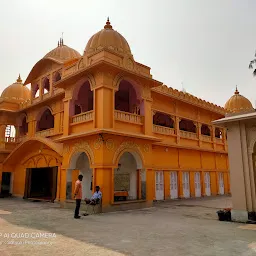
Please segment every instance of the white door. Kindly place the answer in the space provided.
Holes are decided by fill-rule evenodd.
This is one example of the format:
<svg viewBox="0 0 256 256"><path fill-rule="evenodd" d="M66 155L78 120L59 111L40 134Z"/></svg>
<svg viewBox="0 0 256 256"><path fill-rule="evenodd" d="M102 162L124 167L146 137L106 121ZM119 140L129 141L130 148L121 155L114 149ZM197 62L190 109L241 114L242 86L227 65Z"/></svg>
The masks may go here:
<svg viewBox="0 0 256 256"><path fill-rule="evenodd" d="M224 194L224 184L223 173L218 173L219 181L219 194L222 195Z"/></svg>
<svg viewBox="0 0 256 256"><path fill-rule="evenodd" d="M194 178L195 186L195 197L201 197L201 181L200 172L195 172Z"/></svg>
<svg viewBox="0 0 256 256"><path fill-rule="evenodd" d="M170 195L171 199L175 199L178 198L178 185L177 172L171 172L170 175Z"/></svg>
<svg viewBox="0 0 256 256"><path fill-rule="evenodd" d="M185 198L189 198L190 196L190 191L189 176L189 172L183 172L183 195Z"/></svg>
<svg viewBox="0 0 256 256"><path fill-rule="evenodd" d="M156 196L156 200L164 200L164 176L163 171L156 171L155 174L155 180Z"/></svg>
<svg viewBox="0 0 256 256"><path fill-rule="evenodd" d="M210 174L209 172L205 172L204 174L205 188L205 192L206 196L210 196L211 194L210 179Z"/></svg>

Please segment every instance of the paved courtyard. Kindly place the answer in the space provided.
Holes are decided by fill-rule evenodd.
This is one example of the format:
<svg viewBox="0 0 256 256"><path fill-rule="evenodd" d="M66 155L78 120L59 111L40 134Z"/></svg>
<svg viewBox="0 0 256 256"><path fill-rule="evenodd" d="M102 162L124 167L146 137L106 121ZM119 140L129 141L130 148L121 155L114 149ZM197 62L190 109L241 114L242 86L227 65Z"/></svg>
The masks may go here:
<svg viewBox="0 0 256 256"><path fill-rule="evenodd" d="M218 222L216 213L217 209L231 206L231 197L195 199L156 203L154 207L146 209L92 215L78 219L73 219L73 210L60 209L57 204L37 202L29 202L18 199L0 199L0 256L13 255L17 256L57 255L77 255L118 256L131 255L164 256L168 255L175 256L198 256L202 255L235 256L243 256L256 255L256 225L249 225L225 222ZM45 233L51 233L48 238L39 236L46 236Z"/></svg>

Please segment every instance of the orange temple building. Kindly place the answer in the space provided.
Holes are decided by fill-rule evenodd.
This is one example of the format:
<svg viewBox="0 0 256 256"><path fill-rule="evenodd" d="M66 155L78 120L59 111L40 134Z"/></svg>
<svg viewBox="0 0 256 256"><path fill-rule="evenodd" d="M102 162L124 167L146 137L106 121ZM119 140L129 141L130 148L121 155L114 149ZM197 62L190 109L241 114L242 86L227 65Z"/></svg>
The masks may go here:
<svg viewBox="0 0 256 256"><path fill-rule="evenodd" d="M149 67L135 61L129 45L124 37L113 29L108 19L104 28L90 38L82 56L75 50L65 45L62 38L56 47L35 64L24 83L18 77L17 82L4 89L0 99L0 134L1 138L0 157L0 179L2 193L6 192L18 197L53 200L66 207L73 206L74 200L73 194L75 181L79 173L83 174L83 197L90 197L96 185L100 185L103 196L102 205L104 211L151 206L154 200L197 197L230 193L226 132L225 128L213 125L211 121L225 117L225 109L186 93L171 88L152 78ZM31 84L31 90L25 86Z"/></svg>

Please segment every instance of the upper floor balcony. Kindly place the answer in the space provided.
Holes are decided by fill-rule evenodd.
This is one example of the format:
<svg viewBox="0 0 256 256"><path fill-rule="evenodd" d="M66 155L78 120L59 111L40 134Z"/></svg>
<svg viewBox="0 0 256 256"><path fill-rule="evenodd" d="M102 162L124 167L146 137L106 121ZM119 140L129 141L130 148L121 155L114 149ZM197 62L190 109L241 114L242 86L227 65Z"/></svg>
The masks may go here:
<svg viewBox="0 0 256 256"><path fill-rule="evenodd" d="M227 143L225 134L226 134L225 129L208 124L204 124L197 121L183 118L154 110L152 111L153 121L153 125L152 130L154 135L158 137L162 138L165 143L178 143L182 145L194 146L198 146L212 149L217 148L221 150L226 150Z"/></svg>
<svg viewBox="0 0 256 256"><path fill-rule="evenodd" d="M217 147L221 149L225 147L226 143L225 133L224 129L216 127L210 124L206 124L200 123L200 120L193 120L173 114L172 115L156 110L151 110L151 103L145 103L145 95L135 86L128 81L124 80L120 81L115 90L108 90L105 96L105 91L97 90L92 86L90 81L85 79L78 83L71 93L70 91L67 97L64 98L64 104L68 101L68 105L57 111L53 111L49 108L44 107L44 112L40 110L35 125L37 126L32 129L33 136L37 136L56 139L56 136L62 136L64 128L69 127L65 131L65 137L69 135L90 131L96 128L103 127L103 118L108 124L108 128L125 133L132 133L140 135L152 135L161 139L164 143L177 144L192 146L201 146L211 148ZM44 89L50 89L43 94L41 99L47 99L55 90L51 90L51 84L54 84L54 76L53 74L41 81ZM151 102L152 99L148 96L147 101ZM38 91L43 87L37 86ZM62 79L60 73L58 79ZM63 104L62 99L60 96L61 104ZM107 117L103 115L107 112Z"/></svg>
<svg viewBox="0 0 256 256"><path fill-rule="evenodd" d="M117 130L127 131L135 133L143 133L144 121L144 117L140 115L132 113L125 112L117 110L115 110L114 113L114 128Z"/></svg>
<svg viewBox="0 0 256 256"><path fill-rule="evenodd" d="M94 128L94 111L92 110L84 112L77 114L76 114L71 117L71 121L70 125L71 129L70 129L71 134L74 133L91 130Z"/></svg>

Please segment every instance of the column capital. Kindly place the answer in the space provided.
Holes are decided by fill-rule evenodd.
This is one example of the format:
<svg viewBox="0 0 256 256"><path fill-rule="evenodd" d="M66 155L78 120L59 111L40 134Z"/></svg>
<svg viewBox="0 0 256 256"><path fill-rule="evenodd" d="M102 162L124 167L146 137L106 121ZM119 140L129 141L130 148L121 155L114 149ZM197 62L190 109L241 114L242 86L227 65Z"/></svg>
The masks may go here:
<svg viewBox="0 0 256 256"><path fill-rule="evenodd" d="M73 100L72 97L67 97L69 98L65 98L64 97L63 102L69 102Z"/></svg>

